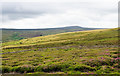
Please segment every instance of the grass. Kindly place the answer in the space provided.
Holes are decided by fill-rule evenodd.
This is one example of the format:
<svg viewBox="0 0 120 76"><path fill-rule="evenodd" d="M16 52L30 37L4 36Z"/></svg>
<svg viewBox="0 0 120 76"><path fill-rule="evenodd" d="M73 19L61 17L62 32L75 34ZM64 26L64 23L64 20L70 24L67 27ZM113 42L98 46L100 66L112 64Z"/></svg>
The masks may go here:
<svg viewBox="0 0 120 76"><path fill-rule="evenodd" d="M104 29L106 30L101 30L87 31L81 32L83 31L79 32L74 32L64 33L53 35L44 36L40 37L36 37L32 38L24 39L18 41L14 41L8 42L2 44L3 48L11 48L9 47L13 48L13 47L15 48L24 47L22 48L27 47L31 47L29 46L33 47L32 46L36 47L40 46L41 47L46 47L44 46L49 47L57 46L72 45L79 45L80 43L81 47L83 44L83 46L98 45L96 44L103 45L110 45L115 44L113 45L118 45L118 30L116 29Z"/></svg>
<svg viewBox="0 0 120 76"><path fill-rule="evenodd" d="M24 39L29 38L43 36L54 34L62 33L67 32L81 31L85 30L89 30L98 29L96 28L84 28L77 26L73 26L71 27L67 27L59 28L55 28L41 29L2 29L2 42L10 42L11 41Z"/></svg>
<svg viewBox="0 0 120 76"><path fill-rule="evenodd" d="M120 59L118 56L119 52L118 51L118 30L117 28L115 29L110 29L94 30L90 31L74 32L64 33L53 35L44 36L25 39L3 43L2 48L2 53L7 53L2 55L2 61L3 73L17 72L20 73L46 73L50 74L53 73L72 74L109 74L113 73L115 74L119 74L120 71L119 70L120 67L118 61L119 63ZM22 50L30 50L28 51L20 51Z"/></svg>

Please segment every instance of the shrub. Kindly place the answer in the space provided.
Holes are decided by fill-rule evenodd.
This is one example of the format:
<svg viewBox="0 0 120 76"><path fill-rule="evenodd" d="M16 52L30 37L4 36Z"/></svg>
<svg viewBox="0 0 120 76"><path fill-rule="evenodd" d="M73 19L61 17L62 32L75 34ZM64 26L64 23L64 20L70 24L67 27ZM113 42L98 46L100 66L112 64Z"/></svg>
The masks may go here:
<svg viewBox="0 0 120 76"><path fill-rule="evenodd" d="M34 68L32 67L22 67L19 66L15 67L10 67L12 68L8 67L3 67L2 70L3 73L16 72L22 73L27 72L25 73L30 72L34 72Z"/></svg>
<svg viewBox="0 0 120 76"><path fill-rule="evenodd" d="M2 67L2 73L9 73L11 70L9 67Z"/></svg>
<svg viewBox="0 0 120 76"><path fill-rule="evenodd" d="M45 72L58 71L64 71L66 67L67 69L69 65L63 64L51 64L53 65L49 65L42 68L44 69L41 69Z"/></svg>
<svg viewBox="0 0 120 76"><path fill-rule="evenodd" d="M54 72L59 71L65 71L67 67L68 69L69 65L67 64L51 64L49 65L40 66L36 67L35 71L43 72L41 71L46 72L51 72L56 71Z"/></svg>
<svg viewBox="0 0 120 76"><path fill-rule="evenodd" d="M115 71L109 66L103 66L98 70L96 72L97 74L110 73L111 71Z"/></svg>
<svg viewBox="0 0 120 76"><path fill-rule="evenodd" d="M74 65L76 66L71 66L70 65L69 70L81 71L82 72L90 71L94 71L97 70L93 67L92 67L85 65Z"/></svg>
<svg viewBox="0 0 120 76"><path fill-rule="evenodd" d="M35 71L42 72L43 66L38 66L33 70Z"/></svg>
<svg viewBox="0 0 120 76"><path fill-rule="evenodd" d="M110 60L105 60L107 61L103 60L95 60L93 61L88 61L84 63L87 65L92 66L96 66L109 65L113 65L112 61L111 63Z"/></svg>

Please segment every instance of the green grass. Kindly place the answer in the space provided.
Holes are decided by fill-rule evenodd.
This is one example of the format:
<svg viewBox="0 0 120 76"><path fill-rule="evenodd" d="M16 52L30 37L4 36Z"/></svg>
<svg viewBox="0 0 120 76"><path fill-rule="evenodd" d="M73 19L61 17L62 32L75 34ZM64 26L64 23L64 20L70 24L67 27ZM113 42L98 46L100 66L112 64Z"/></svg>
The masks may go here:
<svg viewBox="0 0 120 76"><path fill-rule="evenodd" d="M32 38L24 39L18 41L14 41L3 43L2 48L2 53L7 53L2 55L2 61L3 73L17 72L22 73L45 73L52 74L50 73L74 74L109 74L113 73L115 74L119 74L120 71L119 70L120 66L118 62L119 62L120 58L118 56L119 52L118 51L118 29L104 29L100 30L94 30L90 31L74 32L64 33L53 35L44 36L40 37L36 37ZM30 50L28 51L21 51L23 50ZM10 53L10 52L14 52L15 53Z"/></svg>
<svg viewBox="0 0 120 76"><path fill-rule="evenodd" d="M72 45L79 45L80 43L81 47L83 44L83 46L98 45L96 44L101 45L110 45L115 44L113 45L118 45L118 30L116 29L106 29L104 30L98 30L79 32L62 33L61 34L51 35L39 37L30 38L17 41L13 41L4 43L2 44L3 48L8 48L12 47L11 48L15 47L16 48L23 47L23 48L31 46L32 48L32 46L36 47L40 46L41 47L46 47L44 46L49 47L57 46Z"/></svg>
<svg viewBox="0 0 120 76"><path fill-rule="evenodd" d="M67 27L59 28L55 28L41 29L3 29L2 32L2 42L10 42L11 41L24 39L29 38L43 36L55 34L67 32L81 31L85 30L89 30L98 29L96 28L84 28L77 26L73 26L71 27Z"/></svg>

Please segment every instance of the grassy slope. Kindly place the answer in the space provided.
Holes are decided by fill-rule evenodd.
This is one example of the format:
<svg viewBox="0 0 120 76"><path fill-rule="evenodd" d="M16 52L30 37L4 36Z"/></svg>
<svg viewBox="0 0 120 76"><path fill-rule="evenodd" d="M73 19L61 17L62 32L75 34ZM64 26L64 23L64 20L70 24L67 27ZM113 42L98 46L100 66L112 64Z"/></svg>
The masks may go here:
<svg viewBox="0 0 120 76"><path fill-rule="evenodd" d="M17 53L13 53L3 54L3 72L15 71L20 72L26 72L24 71L31 72L56 72L68 73L72 74L73 73L77 74L84 73L86 74L91 73L118 73L118 67L120 67L118 63L119 58L118 57L118 46L117 48L118 42L118 29L104 29L102 30L94 30L90 31L74 32L64 33L53 35L44 36L40 37L30 38L17 41L14 41L3 43L2 48L3 49L2 51L3 53L20 51L22 50L26 50L30 49L30 51L23 52Z"/></svg>
<svg viewBox="0 0 120 76"><path fill-rule="evenodd" d="M86 31L74 32L64 33L53 35L44 36L40 37L36 37L32 38L24 39L18 41L14 41L8 42L2 44L3 48L16 48L14 47L18 48L16 47L20 48L18 47L22 48L20 47L27 48L25 47L29 48L31 45L31 47L34 46L33 48L39 47L43 48L41 47L54 47L68 45L76 45L87 46L102 45L110 45L114 44L115 45L119 45L117 44L118 38L118 30L116 29L103 29L101 30L96 30Z"/></svg>
<svg viewBox="0 0 120 76"><path fill-rule="evenodd" d="M68 32L78 31L87 30L92 30L97 28L84 28L76 26L71 26L73 27L66 27L60 28L56 28L42 29L3 29L2 32L2 39L3 37L2 41L5 42L16 40L19 40L27 38L36 37L43 35L42 36L48 35L61 33Z"/></svg>

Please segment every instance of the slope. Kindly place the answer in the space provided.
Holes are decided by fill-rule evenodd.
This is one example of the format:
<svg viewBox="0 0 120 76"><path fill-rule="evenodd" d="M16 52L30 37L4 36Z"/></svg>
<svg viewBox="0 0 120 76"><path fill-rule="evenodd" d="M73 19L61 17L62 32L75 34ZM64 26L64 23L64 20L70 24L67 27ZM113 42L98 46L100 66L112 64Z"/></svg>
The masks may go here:
<svg viewBox="0 0 120 76"><path fill-rule="evenodd" d="M2 56L3 60L2 62L3 68L3 72L5 73L14 72L25 73L25 72L29 73L33 72L34 73L59 73L66 74L64 73L71 74L91 74L95 73L100 74L119 74L119 67L120 67L118 62L120 59L118 56L118 29L116 28L114 29L106 29L98 30L84 31L80 31L74 32L64 33L53 35L44 36L31 38L14 41L3 43L2 47L2 51L3 55Z"/></svg>
<svg viewBox="0 0 120 76"><path fill-rule="evenodd" d="M69 27L55 28L40 29L2 29L2 36L3 40L1 41L6 42L15 40L19 40L27 38L35 37L48 35L61 33L68 32L78 31L89 30L98 29L96 28L85 28L77 26L71 26Z"/></svg>

